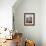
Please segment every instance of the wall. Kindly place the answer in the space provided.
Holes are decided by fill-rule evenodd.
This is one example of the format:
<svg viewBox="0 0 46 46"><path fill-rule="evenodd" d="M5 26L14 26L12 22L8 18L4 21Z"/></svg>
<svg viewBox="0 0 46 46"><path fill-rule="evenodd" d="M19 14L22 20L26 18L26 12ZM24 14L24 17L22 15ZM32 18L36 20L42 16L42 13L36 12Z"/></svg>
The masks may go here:
<svg viewBox="0 0 46 46"><path fill-rule="evenodd" d="M12 29L12 8L13 4L17 1L15 0L0 0L0 27L6 27L10 29Z"/></svg>
<svg viewBox="0 0 46 46"><path fill-rule="evenodd" d="M46 0L42 0L41 3L41 37L42 39L41 38L42 42L42 46L46 46Z"/></svg>
<svg viewBox="0 0 46 46"><path fill-rule="evenodd" d="M13 9L14 15L15 19L14 17L15 21L15 29L19 30L18 31L18 32L22 32L23 34L23 36L26 40L26 38L29 39L34 40L36 45L37 46L41 46L41 17L40 19L41 15L41 1L39 0L23 0L16 8L16 5L14 5ZM24 26L24 13L35 13L35 26ZM19 1L18 0L18 2L19 2ZM18 3L17 2L17 4L18 4Z"/></svg>

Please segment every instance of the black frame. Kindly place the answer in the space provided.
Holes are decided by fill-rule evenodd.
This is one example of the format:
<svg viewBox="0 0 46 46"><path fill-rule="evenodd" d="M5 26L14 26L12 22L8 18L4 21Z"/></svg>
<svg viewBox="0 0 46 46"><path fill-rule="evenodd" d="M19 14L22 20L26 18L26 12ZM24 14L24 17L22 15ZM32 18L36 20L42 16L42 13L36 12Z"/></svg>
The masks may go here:
<svg viewBox="0 0 46 46"><path fill-rule="evenodd" d="M34 26L35 24L35 13L24 13L24 26Z"/></svg>

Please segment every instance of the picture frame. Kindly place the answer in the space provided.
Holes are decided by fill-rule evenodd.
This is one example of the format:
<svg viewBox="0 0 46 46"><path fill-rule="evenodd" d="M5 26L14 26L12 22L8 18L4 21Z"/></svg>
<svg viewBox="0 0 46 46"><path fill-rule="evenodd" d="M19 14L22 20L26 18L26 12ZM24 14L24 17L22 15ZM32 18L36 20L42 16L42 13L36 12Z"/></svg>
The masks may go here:
<svg viewBox="0 0 46 46"><path fill-rule="evenodd" d="M24 13L24 26L34 26L35 24L35 13Z"/></svg>

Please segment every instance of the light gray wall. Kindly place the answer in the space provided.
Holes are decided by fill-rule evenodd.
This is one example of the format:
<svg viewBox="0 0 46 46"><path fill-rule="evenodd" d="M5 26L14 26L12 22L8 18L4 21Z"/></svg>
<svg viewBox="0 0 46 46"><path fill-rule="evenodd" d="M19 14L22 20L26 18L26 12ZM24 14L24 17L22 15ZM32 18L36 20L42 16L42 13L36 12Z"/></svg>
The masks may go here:
<svg viewBox="0 0 46 46"><path fill-rule="evenodd" d="M42 0L41 3L41 37L42 39L41 38L42 42L42 46L46 46L46 0Z"/></svg>
<svg viewBox="0 0 46 46"><path fill-rule="evenodd" d="M21 4L16 7L18 8L13 7L14 16L15 22L15 28L19 31L17 32L22 32L23 33L23 37L26 39L27 37L27 39L31 39L31 40L35 41L36 46L41 46L41 23L40 25L41 21L41 18L40 20L41 14L40 15L41 11L41 1L39 0L24 0L20 3ZM35 13L35 26L24 26L24 13ZM15 5L14 4L14 6L15 6Z"/></svg>

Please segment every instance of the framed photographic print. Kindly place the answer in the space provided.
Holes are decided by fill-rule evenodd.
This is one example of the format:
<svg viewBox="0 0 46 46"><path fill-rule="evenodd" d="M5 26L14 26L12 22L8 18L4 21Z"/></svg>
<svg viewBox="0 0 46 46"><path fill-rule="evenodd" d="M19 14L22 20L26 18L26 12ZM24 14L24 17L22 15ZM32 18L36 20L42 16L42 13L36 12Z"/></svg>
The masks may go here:
<svg viewBox="0 0 46 46"><path fill-rule="evenodd" d="M34 26L35 24L35 13L24 13L24 26Z"/></svg>

